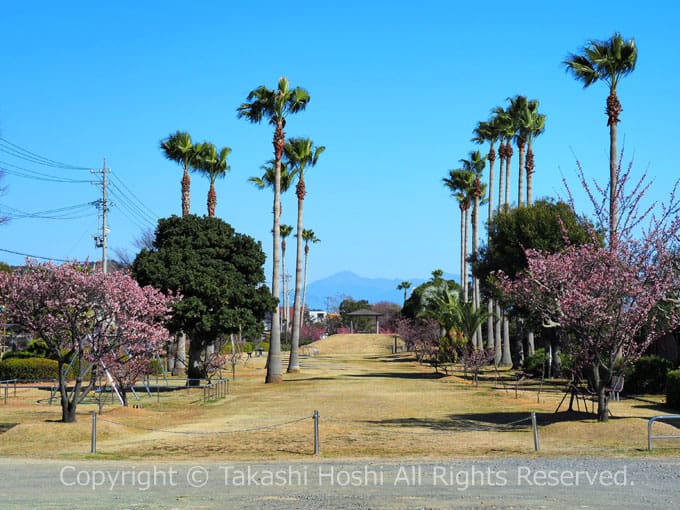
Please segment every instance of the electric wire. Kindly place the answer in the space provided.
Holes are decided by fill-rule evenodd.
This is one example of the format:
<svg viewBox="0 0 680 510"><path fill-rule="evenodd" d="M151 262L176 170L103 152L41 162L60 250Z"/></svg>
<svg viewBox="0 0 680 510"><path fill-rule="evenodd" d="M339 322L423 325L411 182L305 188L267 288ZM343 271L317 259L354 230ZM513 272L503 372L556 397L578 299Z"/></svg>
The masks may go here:
<svg viewBox="0 0 680 510"><path fill-rule="evenodd" d="M91 168L61 162L42 156L16 144L0 136L0 152L2 152L23 160L32 162L41 165L55 168L81 170L88 170Z"/></svg>

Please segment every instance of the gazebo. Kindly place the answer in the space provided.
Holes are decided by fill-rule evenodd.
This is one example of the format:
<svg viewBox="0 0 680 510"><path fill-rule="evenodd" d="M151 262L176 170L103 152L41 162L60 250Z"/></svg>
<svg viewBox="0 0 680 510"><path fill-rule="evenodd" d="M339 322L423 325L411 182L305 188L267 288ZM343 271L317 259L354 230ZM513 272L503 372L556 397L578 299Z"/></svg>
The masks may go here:
<svg viewBox="0 0 680 510"><path fill-rule="evenodd" d="M345 314L350 317L350 334L355 333L352 318L357 317L373 317L375 320L375 333L379 335L379 317L383 315L382 313L376 312L366 309L361 309L356 311Z"/></svg>

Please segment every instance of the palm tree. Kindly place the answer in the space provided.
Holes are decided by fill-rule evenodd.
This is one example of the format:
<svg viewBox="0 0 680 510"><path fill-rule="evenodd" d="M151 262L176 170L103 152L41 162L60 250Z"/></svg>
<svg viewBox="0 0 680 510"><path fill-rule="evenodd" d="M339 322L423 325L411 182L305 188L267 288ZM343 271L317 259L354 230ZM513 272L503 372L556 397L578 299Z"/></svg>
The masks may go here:
<svg viewBox="0 0 680 510"><path fill-rule="evenodd" d="M583 82L585 88L598 81L604 81L609 87L609 95L607 99L606 114L608 119L607 124L610 130L610 151L609 156L610 178L609 188L610 196L609 224L610 236L610 245L615 242L618 225L618 180L617 147L617 126L622 108L617 96L617 87L621 79L632 72L635 68L637 57L637 49L634 39L625 41L620 33L615 33L610 39L605 41L591 40L583 49L581 54L569 54L567 58L563 63L568 71L579 81Z"/></svg>
<svg viewBox="0 0 680 510"><path fill-rule="evenodd" d="M473 194L472 223L472 258L476 260L478 253L478 231L479 225L478 221L480 202L486 194L486 185L481 183L481 177L486 164L486 156L483 157L479 151L473 151L469 153L469 159L460 159L464 170L472 172L474 176ZM479 280L473 277L473 306L477 309L481 306ZM483 348L481 334L481 330L476 334L478 348Z"/></svg>
<svg viewBox="0 0 680 510"><path fill-rule="evenodd" d="M309 243L315 244L321 241L316 235L313 230L309 229L303 229L302 233L302 237L304 241L305 245L304 250L305 255L304 264L304 278L303 287L302 306L303 310L306 309L306 299L307 279L308 263L309 247Z"/></svg>
<svg viewBox="0 0 680 510"><path fill-rule="evenodd" d="M298 87L291 89L287 78L283 77L279 79L277 90L271 90L262 85L248 94L246 103L241 104L237 110L237 116L254 123L260 123L266 117L274 127L273 143L274 147L274 170L273 235L272 293L274 297L279 298L279 261L280 236L279 223L280 218L281 166L285 141L285 134L284 130L287 115L304 111L310 99L309 94L305 89ZM281 351L278 304L273 311L270 342L266 377L265 382L270 383L282 382Z"/></svg>
<svg viewBox="0 0 680 510"><path fill-rule="evenodd" d="M267 187L274 188L275 172L275 164L274 160L270 160L265 164L260 167L264 172L261 177L251 177L247 180L254 184L259 189L263 189ZM293 181L294 175L289 170L285 162L282 162L280 180L280 192L285 193L290 187Z"/></svg>
<svg viewBox="0 0 680 510"><path fill-rule="evenodd" d="M315 146L310 138L291 138L284 147L284 156L291 170L298 178L296 193L298 199L297 224L297 246L294 301L293 310L293 328L289 361L287 372L299 372L299 342L302 316L301 297L302 292L303 226L303 209L306 192L305 171L317 164L319 157L325 150L324 146Z"/></svg>
<svg viewBox="0 0 680 510"><path fill-rule="evenodd" d="M212 143L205 142L196 145L195 149L197 154L195 163L195 167L209 178L210 184L207 200L207 209L209 217L214 217L217 201L215 189L215 182L217 178L224 178L230 167L227 162L227 158L231 152L230 147L224 147L218 152L216 148Z"/></svg>
<svg viewBox="0 0 680 510"><path fill-rule="evenodd" d="M501 174L499 192L499 209L502 204L505 208L509 207L510 181L510 177L511 173L510 164L513 152L511 141L515 134L516 129L512 118L509 112L501 107L497 107L493 109L501 141L501 147L499 151L501 158ZM505 171L503 176L503 161L505 161Z"/></svg>
<svg viewBox="0 0 680 510"><path fill-rule="evenodd" d="M285 224L280 225L281 247L281 266L282 278L283 300L283 305L285 317L282 318L282 331L285 323L285 338L288 339L288 334L290 330L289 295L289 289L287 283L288 280L285 269L285 264L287 243L287 239L293 231L293 226Z"/></svg>
<svg viewBox="0 0 680 510"><path fill-rule="evenodd" d="M397 286L397 290L403 290L404 295L403 299L404 305L407 298L407 292L411 287L411 282L407 281L403 281Z"/></svg>
<svg viewBox="0 0 680 510"><path fill-rule="evenodd" d="M522 207L524 200L524 173L526 146L529 135L529 107L528 100L525 96L518 95L509 99L511 104L508 109L515 130L514 135L514 139L517 146L519 155L518 174L518 207Z"/></svg>
<svg viewBox="0 0 680 510"><path fill-rule="evenodd" d="M446 188L450 190L451 194L458 202L461 215L461 240L460 263L460 272L462 293L465 301L468 299L468 289L467 252L468 212L471 205L474 189L474 174L469 171L461 169L449 170L449 176L441 180Z"/></svg>
<svg viewBox="0 0 680 510"><path fill-rule="evenodd" d="M545 126L546 116L538 112L539 100L531 100L528 105L529 107L528 128L527 147L526 161L525 165L527 184L527 206L533 205L533 175L535 171L535 166L533 148L533 140L544 132Z"/></svg>
<svg viewBox="0 0 680 510"><path fill-rule="evenodd" d="M487 158L489 162L488 205L488 228L487 230L490 234L491 228L490 228L494 215L493 201L494 189L494 165L496 157L496 153L494 147L496 143L501 136L501 132L499 128L499 121L497 116L493 116L489 121L480 121L474 131L474 136L471 141L481 144L485 142L489 142L490 146ZM500 345L500 334L494 336L494 320L499 320L493 315L494 305L493 299L489 298L487 305L487 312L488 316L487 331L488 347L495 349L497 345ZM502 187L502 167L500 172L501 180L500 187ZM490 241L490 237L487 237L487 245Z"/></svg>
<svg viewBox="0 0 680 510"><path fill-rule="evenodd" d="M166 158L177 163L182 165L184 173L181 182L182 216L187 216L190 212L190 181L189 170L192 168L196 154L193 145L191 137L187 132L177 131L160 142L160 147Z"/></svg>

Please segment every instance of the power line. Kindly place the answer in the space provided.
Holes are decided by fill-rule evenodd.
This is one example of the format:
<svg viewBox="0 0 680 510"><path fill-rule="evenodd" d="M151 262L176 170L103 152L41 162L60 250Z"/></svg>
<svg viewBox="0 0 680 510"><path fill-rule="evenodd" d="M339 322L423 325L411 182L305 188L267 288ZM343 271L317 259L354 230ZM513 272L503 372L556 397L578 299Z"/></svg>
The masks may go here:
<svg viewBox="0 0 680 510"><path fill-rule="evenodd" d="M39 259L44 260L62 262L70 262L73 260L68 260L55 258L51 257L46 257L28 254L0 248L0 251L16 255L19 255L35 259Z"/></svg>
<svg viewBox="0 0 680 510"><path fill-rule="evenodd" d="M158 214L151 210L143 201L138 198L135 194L125 183L122 179L119 179L120 184L124 187L135 200L147 211L154 220L158 218ZM112 171L112 176L115 173ZM115 183L111 183L115 186Z"/></svg>
<svg viewBox="0 0 680 510"><path fill-rule="evenodd" d="M49 182L76 183L88 183L91 181L85 180L78 180L65 177L51 175L15 165L4 161L0 161L1 164L18 169L16 170L11 170L3 166L0 166L0 170L9 175L42 181Z"/></svg>
<svg viewBox="0 0 680 510"><path fill-rule="evenodd" d="M91 216L93 215L91 213L83 215L72 216L76 211L80 211L90 207L95 204L92 202L43 211L35 212L26 212L7 205L0 204L0 210L4 210L9 215L11 219L27 218L61 220L79 219Z"/></svg>
<svg viewBox="0 0 680 510"><path fill-rule="evenodd" d="M112 195L116 195L119 200L123 199L128 207L128 209L141 219L145 221L150 223L155 224L157 216L152 213L146 211L126 195L124 191L119 187L117 186L115 182L111 181L110 183L112 187L111 191Z"/></svg>
<svg viewBox="0 0 680 510"><path fill-rule="evenodd" d="M60 162L40 155L27 149L15 144L0 136L0 151L26 161L29 161L40 165L57 168L80 170L89 170L89 168Z"/></svg>

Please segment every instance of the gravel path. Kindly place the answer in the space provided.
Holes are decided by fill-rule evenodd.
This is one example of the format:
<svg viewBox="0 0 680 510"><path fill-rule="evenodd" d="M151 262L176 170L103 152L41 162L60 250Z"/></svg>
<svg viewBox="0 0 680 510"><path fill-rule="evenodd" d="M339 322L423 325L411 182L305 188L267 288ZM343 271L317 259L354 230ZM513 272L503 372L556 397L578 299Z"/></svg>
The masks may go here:
<svg viewBox="0 0 680 510"><path fill-rule="evenodd" d="M625 459L587 458L522 458L479 460L381 462L377 461L283 463L177 462L51 461L0 458L0 504L3 509L129 509L140 510L163 509L249 509L298 510L335 509L361 510L426 509L522 509L528 508L565 509L680 509L680 458Z"/></svg>

